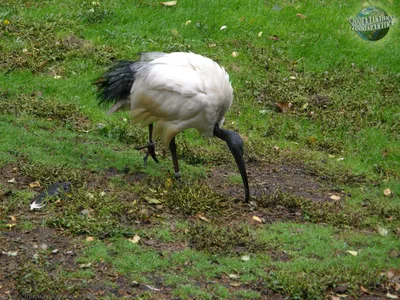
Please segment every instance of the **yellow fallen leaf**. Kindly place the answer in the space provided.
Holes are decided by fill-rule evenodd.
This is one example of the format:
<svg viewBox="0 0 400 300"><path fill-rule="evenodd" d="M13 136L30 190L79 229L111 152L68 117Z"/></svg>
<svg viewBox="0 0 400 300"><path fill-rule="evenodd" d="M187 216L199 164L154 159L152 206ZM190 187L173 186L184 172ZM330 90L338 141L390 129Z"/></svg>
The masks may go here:
<svg viewBox="0 0 400 300"><path fill-rule="evenodd" d="M212 43L208 44L209 49L210 48L218 46L215 44L215 43Z"/></svg>
<svg viewBox="0 0 400 300"><path fill-rule="evenodd" d="M12 228L13 227L17 224L11 224L9 223L5 225L9 228L10 231Z"/></svg>
<svg viewBox="0 0 400 300"><path fill-rule="evenodd" d="M228 277L231 279L239 279L240 277L240 275L236 274L228 274Z"/></svg>
<svg viewBox="0 0 400 300"><path fill-rule="evenodd" d="M11 221L16 222L16 217L14 216L10 216Z"/></svg>
<svg viewBox="0 0 400 300"><path fill-rule="evenodd" d="M398 296L391 294L388 292L386 295L387 298L392 299L398 299Z"/></svg>
<svg viewBox="0 0 400 300"><path fill-rule="evenodd" d="M384 193L384 195L388 197L392 195L392 193L390 189L388 188L386 189L385 189L383 193Z"/></svg>
<svg viewBox="0 0 400 300"><path fill-rule="evenodd" d="M317 138L315 136L312 136L308 137L307 141L312 144L316 143L317 142Z"/></svg>
<svg viewBox="0 0 400 300"><path fill-rule="evenodd" d="M235 57L239 56L239 53L234 51L233 53L232 51L232 56Z"/></svg>
<svg viewBox="0 0 400 300"><path fill-rule="evenodd" d="M258 37L261 37L263 33L261 30L258 34Z"/></svg>
<svg viewBox="0 0 400 300"><path fill-rule="evenodd" d="M160 2L161 5L166 6L175 6L177 3L177 1L168 1L166 2Z"/></svg>
<svg viewBox="0 0 400 300"><path fill-rule="evenodd" d="M33 188L36 187L40 187L41 186L39 181L33 181L35 182L31 182L29 185L29 187Z"/></svg>
<svg viewBox="0 0 400 300"><path fill-rule="evenodd" d="M90 242L94 241L94 237L90 236L86 238L86 241Z"/></svg>
<svg viewBox="0 0 400 300"><path fill-rule="evenodd" d="M161 201L151 197L144 195L143 198L150 204L160 204L161 202Z"/></svg>
<svg viewBox="0 0 400 300"><path fill-rule="evenodd" d="M253 216L252 218L253 220L258 222L261 223L262 223L262 220L257 216Z"/></svg>
<svg viewBox="0 0 400 300"><path fill-rule="evenodd" d="M173 183L171 178L167 178L166 183L165 181L165 186L167 189L170 188L173 184Z"/></svg>
<svg viewBox="0 0 400 300"><path fill-rule="evenodd" d="M9 183L16 183L16 182L15 178L13 178L9 180L6 181Z"/></svg>
<svg viewBox="0 0 400 300"><path fill-rule="evenodd" d="M187 20L185 23L186 26L190 24L191 22L191 20Z"/></svg>
<svg viewBox="0 0 400 300"><path fill-rule="evenodd" d="M137 244L139 242L140 238L140 235L139 237L136 233L135 236L131 239L127 239L131 242Z"/></svg>
<svg viewBox="0 0 400 300"><path fill-rule="evenodd" d="M330 199L336 201L340 200L341 198L341 197L336 195L332 195L331 197L330 195Z"/></svg>
<svg viewBox="0 0 400 300"><path fill-rule="evenodd" d="M239 282L230 282L229 285L234 287L238 287L242 284Z"/></svg>
<svg viewBox="0 0 400 300"><path fill-rule="evenodd" d="M357 251L347 250L349 251L345 251L354 256L356 256L358 255L358 252Z"/></svg>

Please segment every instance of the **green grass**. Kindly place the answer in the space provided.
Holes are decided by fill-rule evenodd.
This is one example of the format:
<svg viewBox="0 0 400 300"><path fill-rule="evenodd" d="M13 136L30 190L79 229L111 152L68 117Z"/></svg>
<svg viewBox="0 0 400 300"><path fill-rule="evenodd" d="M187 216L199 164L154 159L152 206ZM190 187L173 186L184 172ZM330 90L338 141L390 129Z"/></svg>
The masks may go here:
<svg viewBox="0 0 400 300"><path fill-rule="evenodd" d="M97 279L103 282L106 297L118 297L119 276L139 284L120 287L139 297L178 297L184 299L257 299L273 293L296 299L320 299L331 296L336 286L346 286L346 294L358 299L361 286L379 294L394 293L393 284L384 274L390 268L399 269L400 195L400 61L399 44L400 28L397 23L381 41L365 42L352 30L348 21L366 6L376 5L399 19L400 7L393 1L378 2L340 1L179 1L174 7L165 7L155 0L120 1L110 0L98 1L19 1L0 2L0 234L8 231L26 238L26 233L42 227L55 228L85 248L73 260L77 265L74 271L62 273L48 257L24 267L25 258L17 256L19 267L12 277L19 294L45 295L52 291L71 296L85 296L85 288L93 288ZM228 70L234 89L234 102L226 117L225 128L238 131L245 140L245 158L250 172L252 197L257 206L249 207L240 202L242 195L241 179L225 145L214 139L203 139L193 129L180 134L177 139L182 181L173 181L171 157L168 149L158 143L159 165L150 160L147 169L143 165L143 154L133 149L147 142L147 131L130 124L127 111L106 117L104 108L97 106L93 82L117 59L135 59L137 54L145 51L191 51L213 58ZM284 186L270 196L264 187L272 187L274 175L280 166L288 168L287 177L304 175L321 185L320 199L301 196L303 182L294 182L294 188ZM28 212L30 199L56 181L71 181L72 192L58 199L51 199L42 213ZM280 112L275 104L280 102L293 104L288 112ZM95 237L96 243L81 243L82 235ZM115 277L102 277L103 263ZM129 240L136 234L142 238L137 245ZM340 201L327 200L331 194L340 195ZM147 290L144 285L151 285L163 291ZM391 196L384 196L384 189L391 189ZM88 270L78 265L92 263ZM41 187L28 186L38 180ZM243 255L250 255L250 261L243 261ZM254 220L253 216L261 217L263 223Z"/></svg>

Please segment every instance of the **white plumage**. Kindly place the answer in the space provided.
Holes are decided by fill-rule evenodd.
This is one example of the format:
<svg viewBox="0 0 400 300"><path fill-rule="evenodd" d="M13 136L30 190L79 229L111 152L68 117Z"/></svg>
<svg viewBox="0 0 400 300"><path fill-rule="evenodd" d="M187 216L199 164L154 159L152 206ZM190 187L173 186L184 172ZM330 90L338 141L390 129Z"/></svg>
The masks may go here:
<svg viewBox="0 0 400 300"><path fill-rule="evenodd" d="M172 138L177 134L188 128L195 128L203 135L211 137L216 123L223 124L225 114L231 105L233 97L233 90L229 80L229 76L224 69L210 59L193 53L183 53L160 54L153 59L147 55L141 59L151 61L147 64L140 65L136 72L136 78L132 86L130 96L126 100L130 103L130 107L133 123L140 123L144 127L155 122L153 134L160 137L161 141L168 146Z"/></svg>
<svg viewBox="0 0 400 300"><path fill-rule="evenodd" d="M99 86L99 97L100 103L114 102L109 111L110 114L122 109L130 109L133 123L144 127L149 125L149 145L145 146L149 151L145 158L150 154L156 161L152 136L159 137L164 144L170 147L174 162L175 173L179 174L179 170L176 155L175 136L186 129L194 128L207 137L216 136L226 141L240 169L246 190L246 200L248 200L247 176L245 170L243 160L243 142L239 135L231 131L221 129L225 114L232 104L233 96L233 91L227 72L215 62L208 58L192 53L177 52L168 54L159 52L143 53L139 61L120 61L95 83Z"/></svg>

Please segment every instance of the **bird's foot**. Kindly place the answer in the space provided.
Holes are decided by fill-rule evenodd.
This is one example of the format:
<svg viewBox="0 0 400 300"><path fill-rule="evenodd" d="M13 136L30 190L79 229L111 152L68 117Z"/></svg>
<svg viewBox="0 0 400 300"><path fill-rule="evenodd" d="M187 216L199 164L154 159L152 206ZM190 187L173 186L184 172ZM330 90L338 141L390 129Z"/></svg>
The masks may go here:
<svg viewBox="0 0 400 300"><path fill-rule="evenodd" d="M155 151L155 143L149 142L147 145L135 148L135 150L140 150L146 148L147 148L147 152L143 159L144 161L144 166L147 166L147 160L149 156L150 155L156 163L160 163L159 162L156 156Z"/></svg>

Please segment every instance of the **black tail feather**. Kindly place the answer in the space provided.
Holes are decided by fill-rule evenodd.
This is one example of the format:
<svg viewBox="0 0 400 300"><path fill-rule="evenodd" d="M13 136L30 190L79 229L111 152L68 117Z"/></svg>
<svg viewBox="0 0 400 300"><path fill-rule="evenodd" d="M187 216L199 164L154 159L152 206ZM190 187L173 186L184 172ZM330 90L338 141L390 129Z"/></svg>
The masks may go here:
<svg viewBox="0 0 400 300"><path fill-rule="evenodd" d="M139 63L138 62L121 60L116 62L107 72L94 83L98 88L97 93L97 97L99 105L105 105L119 101L119 100L127 98L130 94L132 86L135 80L136 73L138 69L135 65Z"/></svg>

